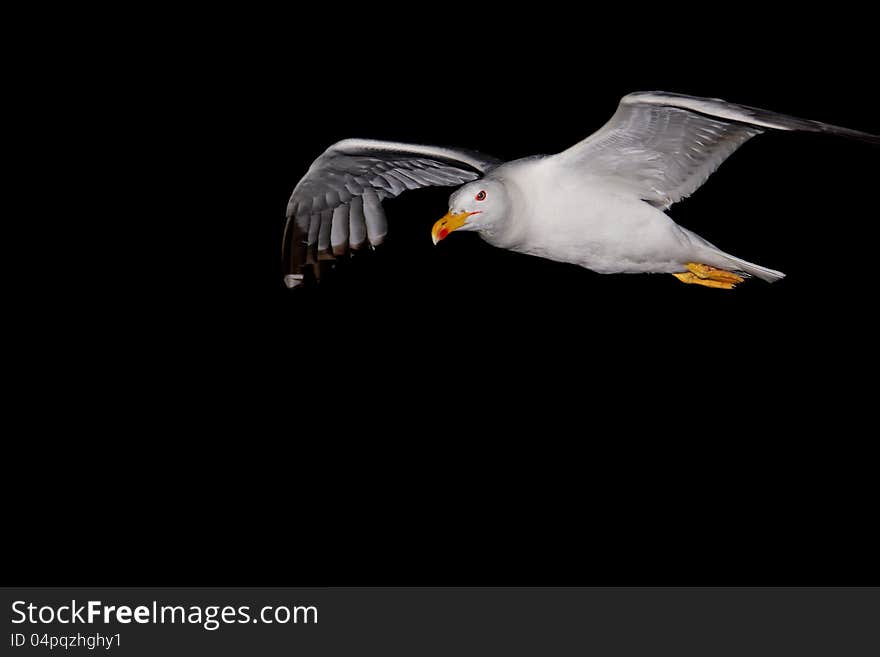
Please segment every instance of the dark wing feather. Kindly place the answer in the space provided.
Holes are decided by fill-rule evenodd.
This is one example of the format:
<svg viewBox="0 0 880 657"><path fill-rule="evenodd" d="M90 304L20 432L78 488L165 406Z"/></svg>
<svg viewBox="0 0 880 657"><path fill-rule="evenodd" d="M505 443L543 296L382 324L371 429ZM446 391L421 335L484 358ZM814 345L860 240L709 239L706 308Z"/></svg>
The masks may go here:
<svg viewBox="0 0 880 657"><path fill-rule="evenodd" d="M288 204L282 254L286 285L295 287L304 281L303 268L317 259L343 255L350 249L360 248L367 240L372 245L381 244L387 233L387 222L381 203L384 199L397 196L404 191L429 186L456 186L477 179L499 164L498 160L472 151L371 140L349 139L334 144L317 159L296 186Z"/></svg>

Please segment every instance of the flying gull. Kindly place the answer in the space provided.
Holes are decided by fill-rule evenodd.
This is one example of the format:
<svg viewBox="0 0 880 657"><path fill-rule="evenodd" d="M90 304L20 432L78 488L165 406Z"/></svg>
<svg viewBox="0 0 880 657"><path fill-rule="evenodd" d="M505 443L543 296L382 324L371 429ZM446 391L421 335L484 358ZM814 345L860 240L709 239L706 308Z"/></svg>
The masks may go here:
<svg viewBox="0 0 880 657"><path fill-rule="evenodd" d="M304 283L309 269L320 275L319 262L343 256L351 249L380 244L387 234L387 222L381 202L406 190L430 186L461 186L450 196L448 213L433 225L432 237L435 244L455 231L475 231L492 246L578 265L600 273L669 273L683 282L729 290L749 275L773 282L785 274L734 257L674 221L663 211L694 192L743 142L767 130L829 133L880 144L880 136L728 102L664 92L636 92L623 97L610 121L594 134L561 153L503 162L474 151L364 139L347 139L330 146L313 164L296 186L288 204L282 254L286 285L292 289Z"/></svg>

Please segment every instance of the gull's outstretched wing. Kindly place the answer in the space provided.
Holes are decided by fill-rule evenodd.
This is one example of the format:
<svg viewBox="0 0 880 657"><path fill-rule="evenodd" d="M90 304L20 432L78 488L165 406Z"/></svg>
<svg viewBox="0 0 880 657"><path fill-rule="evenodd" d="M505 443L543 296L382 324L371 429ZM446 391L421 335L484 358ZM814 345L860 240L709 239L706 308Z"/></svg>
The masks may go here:
<svg viewBox="0 0 880 657"><path fill-rule="evenodd" d="M616 112L607 124L591 136L556 156L567 165L577 167L586 174L607 179L609 183L632 191L651 204L664 209L691 194L744 142L767 129L828 133L878 143L879 136L715 99L701 98L665 92L636 92L622 98Z"/></svg>
<svg viewBox="0 0 880 657"><path fill-rule="evenodd" d="M381 204L385 198L395 197L404 190L430 186L456 186L477 179L499 164L498 160L475 152L449 148L360 139L347 139L332 145L316 160L296 186L288 203L286 224L283 237L282 254L286 286L295 288L304 281L304 268L346 253L349 248L357 249L367 241L372 245L382 243L387 231L387 223Z"/></svg>

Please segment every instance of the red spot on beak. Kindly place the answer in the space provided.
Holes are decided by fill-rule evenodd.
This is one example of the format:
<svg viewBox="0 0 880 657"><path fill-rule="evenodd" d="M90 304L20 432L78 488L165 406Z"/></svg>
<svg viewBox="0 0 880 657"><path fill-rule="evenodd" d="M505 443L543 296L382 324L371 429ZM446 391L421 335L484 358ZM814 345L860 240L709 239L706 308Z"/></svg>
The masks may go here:
<svg viewBox="0 0 880 657"><path fill-rule="evenodd" d="M440 240L444 239L448 236L449 232L446 228L444 228L439 231L438 236Z"/></svg>

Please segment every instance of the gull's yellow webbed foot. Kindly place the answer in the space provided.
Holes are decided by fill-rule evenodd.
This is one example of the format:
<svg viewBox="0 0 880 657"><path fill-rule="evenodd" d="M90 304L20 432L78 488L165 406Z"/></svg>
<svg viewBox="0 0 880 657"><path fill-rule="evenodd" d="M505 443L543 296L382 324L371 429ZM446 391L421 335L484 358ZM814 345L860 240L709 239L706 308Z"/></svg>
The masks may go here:
<svg viewBox="0 0 880 657"><path fill-rule="evenodd" d="M733 289L736 284L743 282L744 278L734 273L707 265L698 263L686 263L687 272L672 274L685 284L696 284L719 289Z"/></svg>

